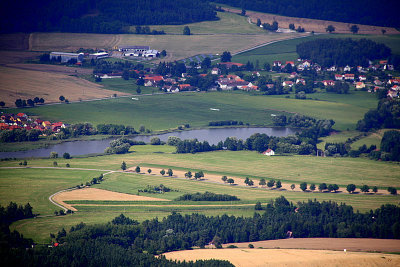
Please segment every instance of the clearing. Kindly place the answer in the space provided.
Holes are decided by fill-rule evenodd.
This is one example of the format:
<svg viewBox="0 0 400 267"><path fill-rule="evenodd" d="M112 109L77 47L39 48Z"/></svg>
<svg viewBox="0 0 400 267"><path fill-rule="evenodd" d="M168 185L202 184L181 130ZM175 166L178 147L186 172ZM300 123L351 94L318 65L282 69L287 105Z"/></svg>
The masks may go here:
<svg viewBox="0 0 400 267"><path fill-rule="evenodd" d="M178 260L180 261L213 259L228 260L237 267L244 266L333 266L399 266L400 262L400 255L382 254L375 253L357 252L329 251L323 250L283 249L198 249L194 250L178 251L164 254L167 259Z"/></svg>

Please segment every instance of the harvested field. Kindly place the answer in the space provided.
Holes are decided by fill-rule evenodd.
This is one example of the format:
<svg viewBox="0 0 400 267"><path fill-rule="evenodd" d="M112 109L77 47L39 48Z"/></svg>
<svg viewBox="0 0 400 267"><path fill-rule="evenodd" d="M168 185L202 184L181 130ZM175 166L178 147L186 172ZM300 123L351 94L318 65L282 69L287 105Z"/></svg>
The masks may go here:
<svg viewBox="0 0 400 267"><path fill-rule="evenodd" d="M167 259L178 260L182 261L206 259L213 259L228 260L237 267L244 266L306 266L400 266L400 255L382 254L375 253L355 252L331 251L322 250L274 249L198 249L196 250L177 251L164 254Z"/></svg>
<svg viewBox="0 0 400 267"><path fill-rule="evenodd" d="M270 14L258 12L250 11L246 11L246 16L250 17L252 22L256 24L258 17L262 23L271 23L276 20L279 24L279 27L288 29L290 23L294 23L296 28L299 26L303 27L308 32L315 31L313 32L325 33L327 25L333 25L335 28L335 33L351 33L349 27L355 23L348 23L329 21L312 19L291 17ZM364 25L356 24L359 26L359 30L358 34L375 34L382 35L382 29L386 29L386 34L399 34L400 32L394 28L376 26ZM241 13L241 10L232 8L224 8L225 11L236 13Z"/></svg>
<svg viewBox="0 0 400 267"><path fill-rule="evenodd" d="M30 35L25 33L14 33L10 34L0 34L0 50L28 50L29 48L29 39Z"/></svg>
<svg viewBox="0 0 400 267"><path fill-rule="evenodd" d="M114 192L106 190L93 188L84 188L75 190L62 192L54 196L53 200L67 208L76 211L76 209L70 205L65 203L64 201L77 200L93 200L116 201L170 201L163 199L143 196L133 195L122 193Z"/></svg>
<svg viewBox="0 0 400 267"><path fill-rule="evenodd" d="M280 34L266 33L245 35L237 34L192 35L188 36L180 35L147 35L124 34L118 35L86 34L69 33L35 33L31 35L31 45L30 50L35 51L60 51L69 52L78 50L80 48L112 48L119 45L148 45L152 48L159 50L166 50L168 54L168 60L176 60L193 56L193 50L198 54L218 53L225 51L230 51L234 53L263 44L271 41L287 39L303 35L298 33L286 34Z"/></svg>
<svg viewBox="0 0 400 267"><path fill-rule="evenodd" d="M19 63L23 63L29 60L33 60L37 58L42 54L41 52L23 51L7 51L3 50L1 51L0 52L0 65L10 64Z"/></svg>
<svg viewBox="0 0 400 267"><path fill-rule="evenodd" d="M223 247L225 248L230 245L234 245L240 248L247 248L250 243L254 245L255 248L266 248L271 249L275 248L286 249L307 249L330 250L336 250L343 251L345 248L347 251L360 252L400 252L400 240L394 239L383 239L361 238L294 238L292 239L288 239L272 240L253 242L236 243L224 244Z"/></svg>
<svg viewBox="0 0 400 267"><path fill-rule="evenodd" d="M33 99L34 97L45 98L45 104L59 102L59 96L62 95L71 102L72 101L77 101L98 98L104 98L111 97L113 94L118 93L118 95L127 95L123 93L104 89L102 89L102 86L82 79L64 74L44 72L44 71L23 70L14 68L0 67L0 99L5 102L8 107L14 106L15 100L19 98L24 99Z"/></svg>
<svg viewBox="0 0 400 267"><path fill-rule="evenodd" d="M93 73L92 69L77 67L71 67L60 65L37 64L7 64L6 67L14 68L19 69L26 70L41 71L49 73L57 73L69 75L89 75Z"/></svg>

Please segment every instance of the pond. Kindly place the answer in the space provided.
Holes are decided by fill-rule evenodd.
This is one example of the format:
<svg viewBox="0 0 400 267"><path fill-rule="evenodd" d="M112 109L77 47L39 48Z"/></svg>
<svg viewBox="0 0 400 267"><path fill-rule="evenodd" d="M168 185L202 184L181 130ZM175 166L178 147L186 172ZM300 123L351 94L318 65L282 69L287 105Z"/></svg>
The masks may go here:
<svg viewBox="0 0 400 267"><path fill-rule="evenodd" d="M160 137L161 141L167 141L169 136L176 136L183 140L196 138L200 141L208 141L211 145L216 144L220 141L224 141L228 137L236 137L244 140L255 133L264 133L270 136L274 136L283 137L297 133L295 129L287 128L261 127L239 127L237 128L224 128L202 129L167 133L163 134L147 136L139 136L131 137L130 139L147 142L148 144L154 136ZM10 152L0 152L0 158L21 158L44 157L49 157L51 151L57 152L61 157L63 153L67 152L72 156L82 155L96 153L101 153L108 147L110 142L113 139L105 139L103 140L93 140L65 142L44 148L24 151Z"/></svg>

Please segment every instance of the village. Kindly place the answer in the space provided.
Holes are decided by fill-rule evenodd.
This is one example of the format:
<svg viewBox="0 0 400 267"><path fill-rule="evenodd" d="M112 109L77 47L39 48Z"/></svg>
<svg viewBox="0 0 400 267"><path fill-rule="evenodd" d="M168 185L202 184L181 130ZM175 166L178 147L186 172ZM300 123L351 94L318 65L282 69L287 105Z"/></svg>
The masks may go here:
<svg viewBox="0 0 400 267"><path fill-rule="evenodd" d="M62 122L55 122L45 121L38 118L33 118L24 113L18 113L16 114L1 114L0 121L0 130L10 130L21 129L30 130L34 129L43 132L45 131L55 133L59 132L63 128L69 127Z"/></svg>

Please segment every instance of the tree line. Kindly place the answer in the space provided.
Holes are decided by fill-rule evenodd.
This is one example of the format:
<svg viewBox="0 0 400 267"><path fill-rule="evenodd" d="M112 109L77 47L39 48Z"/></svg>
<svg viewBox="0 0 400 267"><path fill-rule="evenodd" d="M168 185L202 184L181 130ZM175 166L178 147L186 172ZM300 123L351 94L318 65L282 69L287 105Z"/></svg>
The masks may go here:
<svg viewBox="0 0 400 267"><path fill-rule="evenodd" d="M369 64L369 60L384 59L388 58L391 54L391 49L386 46L367 39L353 40L349 38L345 39L340 39L333 38L329 39L319 39L301 43L296 46L296 52L299 54L300 58L308 59L319 64L324 67L338 66L343 67L347 65L352 66L360 66L367 67Z"/></svg>
<svg viewBox="0 0 400 267"><path fill-rule="evenodd" d="M197 192L192 194L188 193L181 196L176 199L178 201L236 201L241 200L235 196L226 194L218 194L205 191L207 192L201 193Z"/></svg>
<svg viewBox="0 0 400 267"><path fill-rule="evenodd" d="M61 0L57 1L45 0L38 1L18 0L13 1L2 1L0 4L0 22L2 26L0 30L4 33L19 32L50 32L54 31L69 32L106 33L126 33L130 31L128 26L143 25L183 24L217 19L215 8L208 1L194 0L178 0L167 2L160 0L139 0L135 1L115 0ZM163 33L156 31L149 31L149 34L158 34Z"/></svg>
<svg viewBox="0 0 400 267"><path fill-rule="evenodd" d="M332 1L326 0L313 0L307 1L285 0L280 1L272 0L259 0L255 1L249 0L217 0L215 2L245 9L293 17L317 19L343 22L392 27L399 27L400 23L397 16L397 7L396 2L388 0L381 1L367 0L357 0L353 1L337 0Z"/></svg>

